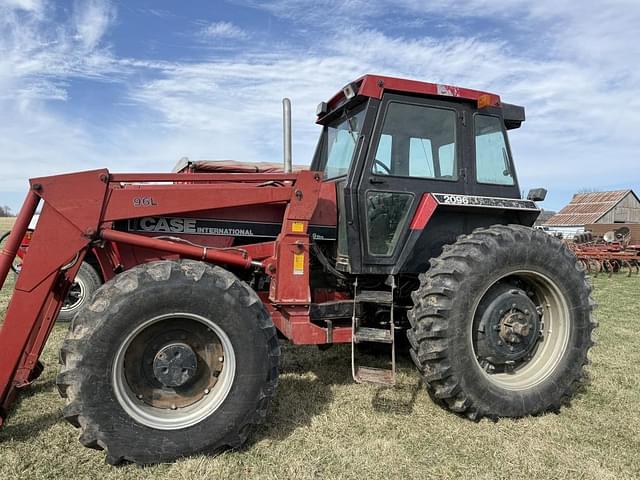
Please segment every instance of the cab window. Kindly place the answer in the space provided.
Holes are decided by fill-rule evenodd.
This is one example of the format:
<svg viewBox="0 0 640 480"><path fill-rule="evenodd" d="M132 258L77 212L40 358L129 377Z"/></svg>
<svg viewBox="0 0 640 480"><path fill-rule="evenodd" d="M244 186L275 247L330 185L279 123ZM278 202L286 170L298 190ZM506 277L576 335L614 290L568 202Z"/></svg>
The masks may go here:
<svg viewBox="0 0 640 480"><path fill-rule="evenodd" d="M511 186L514 185L514 181L502 120L498 117L479 114L474 116L475 130L476 179L478 183L482 183Z"/></svg>
<svg viewBox="0 0 640 480"><path fill-rule="evenodd" d="M455 111L447 109L391 102L388 106L384 120L382 131L376 147L376 154L373 161L372 172L377 175L384 175L449 180L457 180L455 131L456 117Z"/></svg>
<svg viewBox="0 0 640 480"><path fill-rule="evenodd" d="M360 111L355 113L351 112L345 112L345 115L327 127L324 133L326 140L326 162L323 170L325 179L328 179L346 175L350 167L358 137L361 130L365 114L365 109L360 109Z"/></svg>

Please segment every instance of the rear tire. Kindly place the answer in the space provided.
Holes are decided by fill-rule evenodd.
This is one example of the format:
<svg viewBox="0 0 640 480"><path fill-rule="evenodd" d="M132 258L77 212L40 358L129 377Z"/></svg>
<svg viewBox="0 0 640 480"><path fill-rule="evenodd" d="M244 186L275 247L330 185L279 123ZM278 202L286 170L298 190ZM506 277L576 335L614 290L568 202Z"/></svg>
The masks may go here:
<svg viewBox="0 0 640 480"><path fill-rule="evenodd" d="M519 417L557 410L571 398L583 377L583 366L588 363L587 352L592 345L591 334L596 324L590 317L595 303L590 299L591 288L577 259L560 240L528 227L510 225L479 229L446 247L438 258L431 260L431 269L420 276L420 287L413 293L414 307L408 314L412 327L407 333L411 346L411 354L431 395L449 409L475 420L482 418Z"/></svg>
<svg viewBox="0 0 640 480"><path fill-rule="evenodd" d="M92 266L88 262L83 262L76 276L68 294L58 315L57 321L64 322L68 322L89 303L93 295L102 283L100 276Z"/></svg>
<svg viewBox="0 0 640 480"><path fill-rule="evenodd" d="M117 276L98 289L89 305L75 317L71 330L61 349L62 368L57 381L61 395L66 398L65 417L70 423L81 429L80 442L89 448L104 449L111 464L127 461L143 464L166 462L197 453L212 453L228 447L237 448L245 442L256 425L263 422L269 402L276 390L280 349L273 323L256 293L227 270L200 262L184 260L155 262L135 267ZM170 359L174 356L189 359L191 363L180 364L177 371L179 378L171 375Z"/></svg>

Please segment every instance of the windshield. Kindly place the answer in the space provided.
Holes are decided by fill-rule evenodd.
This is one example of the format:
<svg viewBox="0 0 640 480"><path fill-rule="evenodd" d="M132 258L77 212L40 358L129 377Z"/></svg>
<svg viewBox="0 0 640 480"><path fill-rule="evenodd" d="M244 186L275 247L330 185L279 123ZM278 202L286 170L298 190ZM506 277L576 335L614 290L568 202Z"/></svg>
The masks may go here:
<svg viewBox="0 0 640 480"><path fill-rule="evenodd" d="M359 134L364 120L364 108L356 112L347 112L331 125L326 127L324 133L326 140L326 162L323 170L325 179L346 175L350 166Z"/></svg>

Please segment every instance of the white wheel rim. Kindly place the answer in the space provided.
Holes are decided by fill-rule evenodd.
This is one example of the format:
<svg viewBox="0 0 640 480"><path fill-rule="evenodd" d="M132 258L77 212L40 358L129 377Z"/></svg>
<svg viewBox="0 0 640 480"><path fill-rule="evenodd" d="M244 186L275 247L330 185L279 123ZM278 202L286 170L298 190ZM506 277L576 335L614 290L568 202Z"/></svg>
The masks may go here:
<svg viewBox="0 0 640 480"><path fill-rule="evenodd" d="M556 370L557 366L564 357L568 346L571 329L571 318L566 300L555 282L542 273L530 270L512 271L498 278L487 287L477 301L473 309L473 319L475 315L480 301L491 287L498 281L507 277L516 276L525 278L537 287L537 292L544 300L542 317L544 324L542 331L543 339L537 347L534 355L526 364L510 373L499 373L491 374L484 370L477 359L473 342L473 332L471 332L470 341L477 367L484 376L495 385L507 390L518 391L528 390L543 382ZM472 320L470 329L473 329L474 322Z"/></svg>
<svg viewBox="0 0 640 480"><path fill-rule="evenodd" d="M67 305L62 304L61 311L70 312L78 308L82 303L86 294L86 285L84 281L81 276L77 276L72 285L71 289L75 288L79 288L79 294L76 301Z"/></svg>
<svg viewBox="0 0 640 480"><path fill-rule="evenodd" d="M115 395L120 405L130 417L139 423L154 429L165 430L174 430L186 428L198 424L215 412L222 404L227 397L234 382L236 367L236 360L234 350L230 340L226 333L213 321L199 315L188 313L172 313L151 318L138 326L129 334L116 353L112 369L112 383ZM203 324L213 331L220 341L224 352L224 365L216 383L212 390L200 400L192 405L174 410L154 407L139 400L129 386L124 373L124 360L127 349L135 337L146 328L158 322L176 317L194 320Z"/></svg>

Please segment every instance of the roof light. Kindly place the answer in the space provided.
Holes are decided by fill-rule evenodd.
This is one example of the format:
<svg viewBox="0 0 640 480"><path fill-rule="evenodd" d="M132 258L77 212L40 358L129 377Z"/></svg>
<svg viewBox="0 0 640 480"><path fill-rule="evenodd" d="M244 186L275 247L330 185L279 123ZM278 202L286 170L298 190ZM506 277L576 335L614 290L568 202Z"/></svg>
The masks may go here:
<svg viewBox="0 0 640 480"><path fill-rule="evenodd" d="M347 100L349 100L355 97L357 92L355 86L351 83L347 85L342 89L345 96Z"/></svg>
<svg viewBox="0 0 640 480"><path fill-rule="evenodd" d="M328 105L326 102L322 102L318 104L316 111L316 115L319 116L326 114L328 111Z"/></svg>
<svg viewBox="0 0 640 480"><path fill-rule="evenodd" d="M486 94L482 94L478 97L477 101L478 109L482 109L484 108L492 105L491 96L492 95Z"/></svg>

